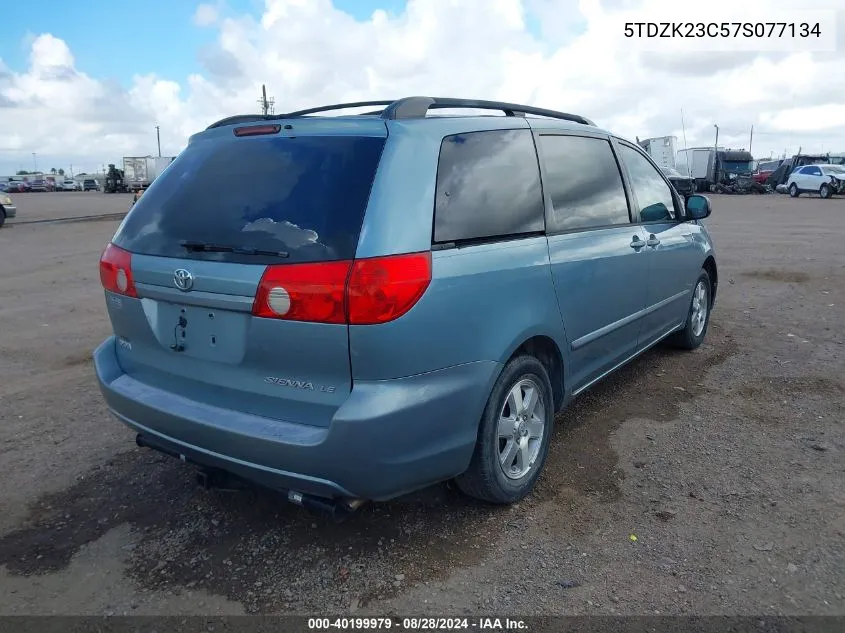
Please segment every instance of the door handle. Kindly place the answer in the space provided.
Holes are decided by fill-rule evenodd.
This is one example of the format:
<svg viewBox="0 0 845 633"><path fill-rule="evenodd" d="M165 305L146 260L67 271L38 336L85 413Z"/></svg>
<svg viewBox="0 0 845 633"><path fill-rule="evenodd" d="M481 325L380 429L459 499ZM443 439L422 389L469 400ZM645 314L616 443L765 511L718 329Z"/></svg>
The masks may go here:
<svg viewBox="0 0 845 633"><path fill-rule="evenodd" d="M653 234L651 234L646 242L647 245L651 247L657 247L661 243L659 239Z"/></svg>
<svg viewBox="0 0 845 633"><path fill-rule="evenodd" d="M630 246L639 252L639 249L643 248L646 244L645 240L640 239L638 235L634 235L630 244Z"/></svg>

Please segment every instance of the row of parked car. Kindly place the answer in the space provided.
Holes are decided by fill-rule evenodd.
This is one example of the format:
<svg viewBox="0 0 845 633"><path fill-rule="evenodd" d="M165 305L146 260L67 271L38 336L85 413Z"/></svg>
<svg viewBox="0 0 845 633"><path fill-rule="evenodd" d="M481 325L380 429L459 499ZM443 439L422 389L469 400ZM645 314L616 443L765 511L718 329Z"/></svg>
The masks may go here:
<svg viewBox="0 0 845 633"><path fill-rule="evenodd" d="M74 180L68 179L56 182L43 179L36 179L31 181L14 179L0 184L0 191L8 193L46 192L51 191L95 191L99 190L99 186L96 180L92 179L85 179L81 183Z"/></svg>

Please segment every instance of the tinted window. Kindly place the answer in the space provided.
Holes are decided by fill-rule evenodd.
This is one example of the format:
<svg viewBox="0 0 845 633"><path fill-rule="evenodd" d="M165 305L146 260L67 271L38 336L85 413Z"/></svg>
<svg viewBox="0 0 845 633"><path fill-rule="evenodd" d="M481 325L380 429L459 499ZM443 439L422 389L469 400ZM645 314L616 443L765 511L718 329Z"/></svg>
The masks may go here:
<svg viewBox="0 0 845 633"><path fill-rule="evenodd" d="M816 167L809 167L808 169L807 167L807 172L811 175L821 175L821 171L820 168Z"/></svg>
<svg viewBox="0 0 845 633"><path fill-rule="evenodd" d="M627 202L619 169L609 142L605 140L585 137L548 135L540 137L540 145L546 170L545 187L551 198L553 208L549 222L548 231L557 231L623 224L630 222Z"/></svg>
<svg viewBox="0 0 845 633"><path fill-rule="evenodd" d="M639 206L640 218L641 222L673 220L675 216L674 199L670 187L663 178L658 170L638 151L626 145L620 145L620 151L621 157L628 170L632 188Z"/></svg>
<svg viewBox="0 0 845 633"><path fill-rule="evenodd" d="M294 138L265 137L201 140L190 144L150 186L128 214L115 239L117 245L133 252L154 255L262 263L262 258L226 253L188 253L179 245L182 240L289 253L288 262L346 259L354 256L371 187L384 143L384 138L302 136Z"/></svg>
<svg viewBox="0 0 845 633"><path fill-rule="evenodd" d="M531 132L527 130L475 132L445 137L441 145L437 177L434 231L434 241L439 242L522 234L544 230L544 212L538 163Z"/></svg>

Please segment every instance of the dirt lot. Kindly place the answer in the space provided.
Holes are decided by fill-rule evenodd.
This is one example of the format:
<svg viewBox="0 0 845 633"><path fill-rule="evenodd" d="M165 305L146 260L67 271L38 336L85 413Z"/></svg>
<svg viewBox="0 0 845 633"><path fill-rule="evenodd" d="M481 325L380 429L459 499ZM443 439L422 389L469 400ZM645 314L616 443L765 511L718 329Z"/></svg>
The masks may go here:
<svg viewBox="0 0 845 633"><path fill-rule="evenodd" d="M33 194L17 196L20 219L0 231L0 400L0 614L324 612L393 613L500 613L845 614L845 248L845 199L790 199L785 196L713 197L715 214L709 222L717 243L721 284L707 343L694 354L655 349L583 396L559 419L547 469L535 494L512 509L491 508L470 502L443 485L392 503L367 507L341 526L290 506L269 492L206 492L194 486L191 467L134 447L132 434L107 414L93 379L90 351L109 333L98 277L96 257L117 226L116 220L23 224L27 220L124 211L129 197L98 194Z"/></svg>
<svg viewBox="0 0 845 633"><path fill-rule="evenodd" d="M76 218L91 215L111 215L124 212L131 206L132 194L104 194L100 192L37 192L39 193L12 194L18 209L18 213L16 218L7 221L11 224L19 224Z"/></svg>

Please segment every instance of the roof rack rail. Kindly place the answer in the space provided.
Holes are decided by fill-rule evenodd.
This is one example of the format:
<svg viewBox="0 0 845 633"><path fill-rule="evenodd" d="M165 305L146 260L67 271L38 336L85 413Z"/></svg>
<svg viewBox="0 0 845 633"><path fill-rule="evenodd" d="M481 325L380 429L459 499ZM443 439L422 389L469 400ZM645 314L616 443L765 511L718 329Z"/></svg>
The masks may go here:
<svg viewBox="0 0 845 633"><path fill-rule="evenodd" d="M224 118L208 126L206 129L212 129L232 124L300 117L317 113L359 107L388 106L396 101L394 100L380 100L378 101L366 101L336 104L316 107L302 110L285 113L264 115L260 114L248 115L237 115ZM367 114L374 115L378 115L382 113L383 109Z"/></svg>
<svg viewBox="0 0 845 633"><path fill-rule="evenodd" d="M359 107L384 106L388 106L396 102L393 100L380 100L378 101L365 101L345 103L322 106L301 110L274 116L278 118L284 118L304 116L315 113Z"/></svg>
<svg viewBox="0 0 845 633"><path fill-rule="evenodd" d="M570 121L585 125L596 126L593 122L585 117L578 115L524 105L505 102L454 98L437 98L417 96L400 99L390 104L381 114L382 118L396 120L425 117L429 109L456 108L491 110L498 110L504 112L506 116L518 116L533 115Z"/></svg>
<svg viewBox="0 0 845 633"><path fill-rule="evenodd" d="M424 118L430 109L466 109L499 110L507 116L523 117L527 115L533 115L569 121L595 127L595 123L583 116L518 104L494 101L453 98L436 98L420 96L415 96L394 100L363 101L320 106L281 114L263 115L238 115L225 118L210 125L207 129L211 129L232 124L300 117L318 113L360 107L385 106L380 110L365 112L363 116L378 116L387 120L402 120L418 118Z"/></svg>

